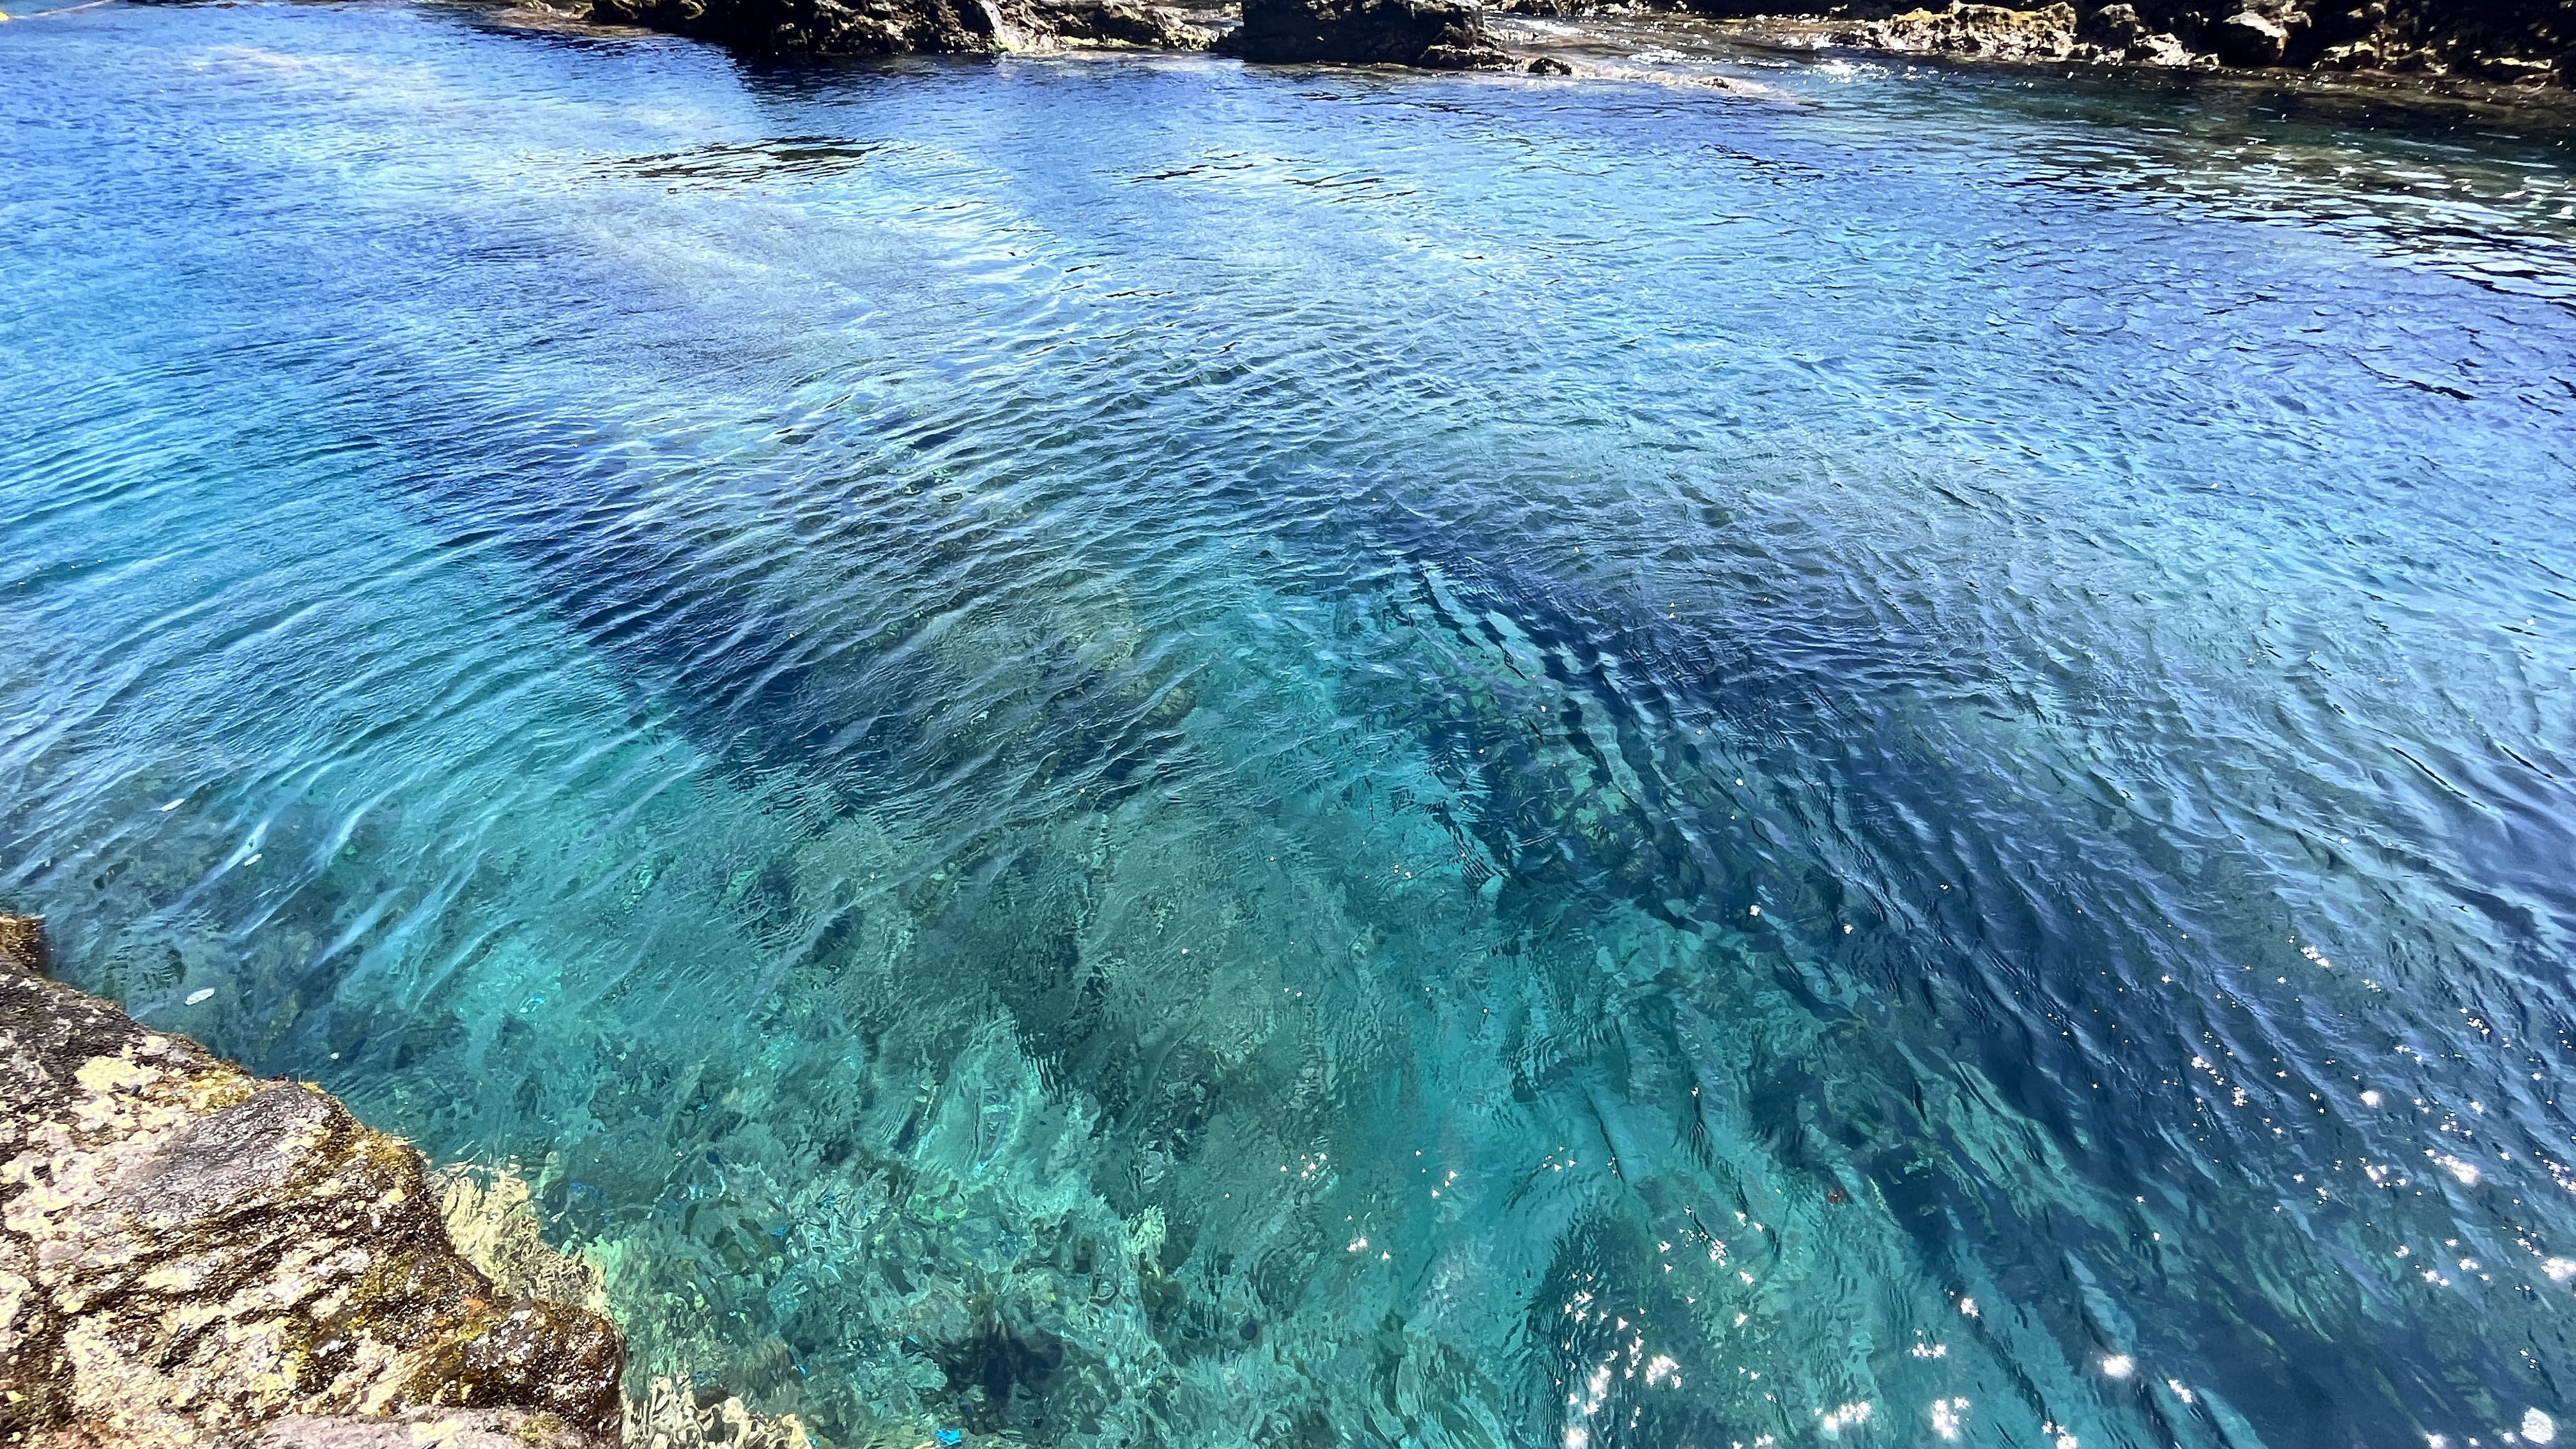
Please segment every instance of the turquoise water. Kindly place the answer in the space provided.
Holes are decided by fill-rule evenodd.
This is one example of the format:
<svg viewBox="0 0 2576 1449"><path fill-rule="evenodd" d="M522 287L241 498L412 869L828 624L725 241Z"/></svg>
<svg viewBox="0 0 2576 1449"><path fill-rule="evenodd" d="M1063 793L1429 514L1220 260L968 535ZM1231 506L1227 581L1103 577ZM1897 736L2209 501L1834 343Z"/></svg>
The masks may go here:
<svg viewBox="0 0 2576 1449"><path fill-rule="evenodd" d="M682 41L547 37L436 6L109 7L0 25L0 907L48 913L68 977L270 1072L316 1079L439 1158L517 1164L562 1241L601 1262L645 1376L685 1370L849 1445L929 1434L1059 1445L2461 1445L2576 1424L2576 1126L2562 1100L2576 1019L2576 126L2441 103L2380 117L2327 95L1710 59L1767 92L1273 69L1184 57L764 68Z"/></svg>

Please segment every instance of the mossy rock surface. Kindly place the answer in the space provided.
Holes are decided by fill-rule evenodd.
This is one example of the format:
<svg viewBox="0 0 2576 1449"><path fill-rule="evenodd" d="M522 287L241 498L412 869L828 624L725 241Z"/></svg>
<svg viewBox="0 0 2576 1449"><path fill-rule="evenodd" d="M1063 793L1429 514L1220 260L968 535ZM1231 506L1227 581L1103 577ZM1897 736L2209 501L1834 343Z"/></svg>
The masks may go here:
<svg viewBox="0 0 2576 1449"><path fill-rule="evenodd" d="M453 1246L421 1157L404 1143L359 1123L337 1100L309 1084L259 1080L181 1036L150 1031L113 1005L42 977L42 933L25 917L0 917L0 1445L396 1444L426 1432L457 1444L606 1446L619 1438L624 1341L615 1325L589 1308L506 1293Z"/></svg>

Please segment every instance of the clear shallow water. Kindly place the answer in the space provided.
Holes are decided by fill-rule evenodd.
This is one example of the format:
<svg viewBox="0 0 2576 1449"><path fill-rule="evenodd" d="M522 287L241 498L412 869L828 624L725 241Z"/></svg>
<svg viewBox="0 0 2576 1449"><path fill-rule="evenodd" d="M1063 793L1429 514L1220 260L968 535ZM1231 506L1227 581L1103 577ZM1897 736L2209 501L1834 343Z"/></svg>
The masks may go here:
<svg viewBox="0 0 2576 1449"><path fill-rule="evenodd" d="M2576 1419L2569 966L2576 929L2576 315L2566 128L2459 109L2369 128L2248 92L2151 94L2011 77L1770 66L1771 101L1643 86L1279 71L1180 59L763 70L686 43L537 37L436 8L108 8L1 27L0 905L50 913L69 976L267 1070L317 1079L440 1157L517 1161L567 1242L604 1263L645 1372L688 1369L850 1444L946 1427L1040 1444L2423 1444Z"/></svg>

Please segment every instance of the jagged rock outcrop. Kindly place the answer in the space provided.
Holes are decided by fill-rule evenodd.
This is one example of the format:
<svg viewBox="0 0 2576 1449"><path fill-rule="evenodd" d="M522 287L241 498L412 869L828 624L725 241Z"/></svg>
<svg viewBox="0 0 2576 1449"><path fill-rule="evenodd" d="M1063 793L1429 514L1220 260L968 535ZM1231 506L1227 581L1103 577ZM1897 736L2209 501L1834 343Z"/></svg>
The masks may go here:
<svg viewBox="0 0 2576 1449"><path fill-rule="evenodd" d="M1044 0L1031 8L1030 25L1049 44L1103 48L1205 50L1217 37L1218 31L1192 22L1183 12L1128 0Z"/></svg>
<svg viewBox="0 0 2576 1449"><path fill-rule="evenodd" d="M2318 4L2281 7L2275 17L2287 28L2285 62L2343 69L2470 75L2501 82L2576 84L2576 0L2326 0Z"/></svg>
<svg viewBox="0 0 2576 1449"><path fill-rule="evenodd" d="M355 1120L337 1100L307 1084L260 1080L181 1037L149 1030L110 1004L44 978L43 937L28 918L0 916L0 1444L43 1449L265 1445L265 1449L365 1449L436 1442L462 1449L604 1449L620 1436L623 1339L614 1325L584 1306L507 1294L453 1246L419 1154Z"/></svg>
<svg viewBox="0 0 2576 1449"><path fill-rule="evenodd" d="M875 55L1001 49L1009 32L1007 16L990 0L594 0L590 16L595 22L638 25L712 40L746 49Z"/></svg>
<svg viewBox="0 0 2576 1449"><path fill-rule="evenodd" d="M1466 0L1243 0L1243 26L1219 43L1219 50L1253 61L1390 63L1440 69L1506 69L1516 65L1485 30L1482 7Z"/></svg>
<svg viewBox="0 0 2576 1449"><path fill-rule="evenodd" d="M748 50L868 56L1041 50L1062 46L1205 49L1216 34L1173 10L1132 0L592 0L590 18L597 23L635 25L701 37Z"/></svg>
<svg viewBox="0 0 2576 1449"><path fill-rule="evenodd" d="M2060 3L2025 11L1997 5L1962 4L1939 10L1916 10L1862 26L1854 42L1877 49L1909 53L1951 54L2001 60L2055 60L2068 58L2077 48L2076 14L2071 5Z"/></svg>
<svg viewBox="0 0 2576 1449"><path fill-rule="evenodd" d="M1899 53L1938 54L2001 60L2087 61L2170 66L2294 67L2457 75L2514 83L2576 82L2576 0L2128 0L2016 5L1953 2L1849 24L1835 35L1843 43ZM1765 5L1772 13L1828 15L1850 7L1820 3ZM1698 8L1721 14L1741 13L1741 0L1701 0Z"/></svg>

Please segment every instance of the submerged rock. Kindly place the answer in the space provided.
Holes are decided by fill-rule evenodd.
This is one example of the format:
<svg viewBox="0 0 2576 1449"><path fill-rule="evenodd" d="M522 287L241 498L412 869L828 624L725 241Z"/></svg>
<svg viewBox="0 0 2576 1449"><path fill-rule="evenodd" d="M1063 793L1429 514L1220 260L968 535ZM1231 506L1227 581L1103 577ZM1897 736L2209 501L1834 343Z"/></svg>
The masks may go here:
<svg viewBox="0 0 2576 1449"><path fill-rule="evenodd" d="M620 1435L624 1342L615 1325L587 1307L504 1293L453 1245L419 1154L359 1122L334 1098L304 1083L259 1080L183 1038L146 1029L113 1005L44 978L42 933L30 918L0 916L0 1443L48 1446L253 1444L317 1449L401 1444L607 1446Z"/></svg>
<svg viewBox="0 0 2576 1449"><path fill-rule="evenodd" d="M530 1186L514 1169L458 1164L436 1172L431 1177L449 1239L458 1252L490 1278L502 1295L579 1306L606 1316L607 1302L602 1272L588 1260L556 1250L544 1241Z"/></svg>
<svg viewBox="0 0 2576 1449"><path fill-rule="evenodd" d="M1268 62L1349 62L1401 64L1440 69L1507 69L1517 63L1495 43L1485 28L1481 6L1461 0L1243 0L1243 25L1218 47L1245 60Z"/></svg>
<svg viewBox="0 0 2576 1449"><path fill-rule="evenodd" d="M698 1388L685 1373L655 1378L629 1421L627 1443L634 1449L817 1449L812 1439L793 1415L769 1416L752 1411L739 1397L717 1390ZM909 1435L893 1442L914 1442ZM935 1434L917 1436L936 1442Z"/></svg>

